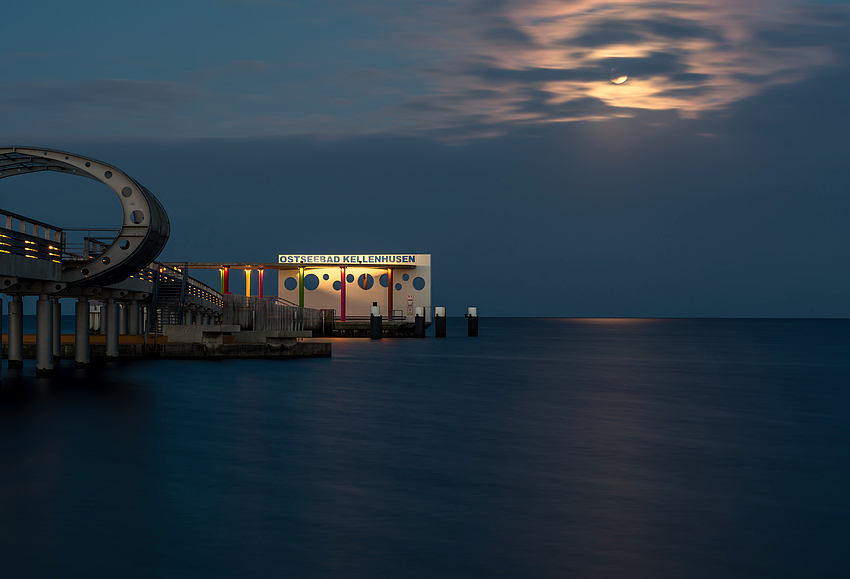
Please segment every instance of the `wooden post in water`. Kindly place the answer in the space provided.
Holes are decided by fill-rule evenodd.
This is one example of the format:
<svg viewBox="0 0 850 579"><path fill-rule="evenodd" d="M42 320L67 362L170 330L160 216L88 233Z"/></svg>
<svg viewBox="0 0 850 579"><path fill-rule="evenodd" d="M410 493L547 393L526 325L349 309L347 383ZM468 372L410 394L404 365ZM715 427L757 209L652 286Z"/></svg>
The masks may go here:
<svg viewBox="0 0 850 579"><path fill-rule="evenodd" d="M417 338L426 338L425 329L425 324L424 307L415 307L415 313L414 336Z"/></svg>
<svg viewBox="0 0 850 579"><path fill-rule="evenodd" d="M446 307L435 307L435 337L442 338L446 337Z"/></svg>
<svg viewBox="0 0 850 579"><path fill-rule="evenodd" d="M467 312L468 326L468 337L478 337L478 322L477 307L469 307Z"/></svg>
<svg viewBox="0 0 850 579"><path fill-rule="evenodd" d="M370 309L370 339L382 339L382 317L380 311L380 306L377 305L377 302L374 302Z"/></svg>

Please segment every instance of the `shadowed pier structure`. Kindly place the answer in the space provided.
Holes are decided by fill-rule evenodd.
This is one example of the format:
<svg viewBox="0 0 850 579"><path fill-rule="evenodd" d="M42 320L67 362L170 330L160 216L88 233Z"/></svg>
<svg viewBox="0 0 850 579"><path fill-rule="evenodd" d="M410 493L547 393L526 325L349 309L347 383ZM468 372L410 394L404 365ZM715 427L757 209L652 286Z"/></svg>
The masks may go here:
<svg viewBox="0 0 850 579"><path fill-rule="evenodd" d="M184 271L155 262L168 240L170 225L165 209L153 194L136 180L112 165L90 158L63 151L28 147L0 147L0 179L48 171L91 179L107 186L120 201L122 214L121 228L106 230L65 229L0 209L0 291L10 296L7 348L9 368L22 367L24 355L23 298L37 296L35 347L36 368L39 375L49 375L62 351L60 298L76 298L74 354L78 367L90 362L90 300L103 302L101 323L107 357L118 357L120 334L139 335L158 332L164 323L183 322L187 314L200 324L213 322L221 313L223 302L219 292L189 277ZM88 232L79 244L67 237L81 232Z"/></svg>

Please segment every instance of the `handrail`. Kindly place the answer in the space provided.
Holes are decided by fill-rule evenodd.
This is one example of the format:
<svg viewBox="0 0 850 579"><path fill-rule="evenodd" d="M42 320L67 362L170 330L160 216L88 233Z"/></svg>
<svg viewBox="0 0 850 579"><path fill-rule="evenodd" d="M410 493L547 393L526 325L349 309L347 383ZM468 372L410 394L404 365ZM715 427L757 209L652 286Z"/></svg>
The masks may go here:
<svg viewBox="0 0 850 579"><path fill-rule="evenodd" d="M4 215L18 220L26 223L30 223L48 229L52 230L55 232L60 232L64 230L48 223L37 220L9 211L0 208L0 215Z"/></svg>
<svg viewBox="0 0 850 579"><path fill-rule="evenodd" d="M285 299L278 296L263 296L262 300L263 299L276 302L282 305L293 307L301 307L295 303Z"/></svg>
<svg viewBox="0 0 850 579"><path fill-rule="evenodd" d="M12 230L4 229L5 233L0 233L0 253L5 253L22 256L34 259L40 259L47 260L57 263L61 263L61 252L59 247L52 245L55 242L28 234L19 232Z"/></svg>
<svg viewBox="0 0 850 579"><path fill-rule="evenodd" d="M382 314L382 319L388 322L393 323L413 323L407 321L405 316L392 316L392 317ZM353 316L347 314L345 320L346 322L353 321L363 322L364 321L368 321L371 319L371 315L367 316ZM340 322L342 321L341 316L335 314L335 321Z"/></svg>
<svg viewBox="0 0 850 579"><path fill-rule="evenodd" d="M0 179L46 171L50 171L94 179L110 188L117 197L122 207L122 228L110 246L101 254L85 263L76 263L62 270L62 281L74 285L110 285L121 281L134 274L147 263L157 258L167 241L170 231L170 224L165 210L153 194L138 182L116 167L90 158L63 151L50 149L12 146L0 148Z"/></svg>

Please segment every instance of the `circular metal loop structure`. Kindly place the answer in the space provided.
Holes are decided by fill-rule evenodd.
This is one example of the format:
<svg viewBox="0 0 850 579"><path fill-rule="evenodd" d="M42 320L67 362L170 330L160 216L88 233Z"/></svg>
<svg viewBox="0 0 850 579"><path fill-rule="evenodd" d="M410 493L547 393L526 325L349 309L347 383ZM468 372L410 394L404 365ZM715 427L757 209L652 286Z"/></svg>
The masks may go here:
<svg viewBox="0 0 850 579"><path fill-rule="evenodd" d="M0 179L13 176L45 171L50 171L90 178L105 184L115 193L122 207L123 223L119 234L101 254L82 265L78 264L63 271L62 281L73 285L108 285L120 282L149 265L160 254L169 237L170 225L166 211L154 195L138 182L117 168L101 161L62 151L41 148L23 147L0 147Z"/></svg>

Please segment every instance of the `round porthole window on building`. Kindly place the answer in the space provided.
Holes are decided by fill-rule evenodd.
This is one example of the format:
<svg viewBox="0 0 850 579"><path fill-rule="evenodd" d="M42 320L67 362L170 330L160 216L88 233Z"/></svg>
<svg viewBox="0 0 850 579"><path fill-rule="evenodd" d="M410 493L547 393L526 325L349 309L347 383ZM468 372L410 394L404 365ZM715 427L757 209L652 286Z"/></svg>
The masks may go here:
<svg viewBox="0 0 850 579"><path fill-rule="evenodd" d="M353 283L354 282L354 278L353 274L348 274L346 277L346 281L349 283Z"/></svg>
<svg viewBox="0 0 850 579"><path fill-rule="evenodd" d="M329 274L325 273L323 276L323 278L325 281L329 280Z"/></svg>
<svg viewBox="0 0 850 579"><path fill-rule="evenodd" d="M319 278L314 274L307 274L304 279L304 286L306 290L312 291L318 288L319 284Z"/></svg>
<svg viewBox="0 0 850 579"><path fill-rule="evenodd" d="M400 291L402 290L402 286L401 283L396 283L395 285L395 289L398 291Z"/></svg>
<svg viewBox="0 0 850 579"><path fill-rule="evenodd" d="M368 290L372 288L374 284L374 278L369 274L361 274L358 279L358 285L361 289Z"/></svg>
<svg viewBox="0 0 850 579"><path fill-rule="evenodd" d="M415 290L419 291L423 289L424 289L425 285L426 285L425 280L421 277L416 277L413 281L413 286Z"/></svg>
<svg viewBox="0 0 850 579"><path fill-rule="evenodd" d="M382 287L388 287L389 281L389 279L388 274L384 273L386 274L381 275L379 279L379 282Z"/></svg>
<svg viewBox="0 0 850 579"><path fill-rule="evenodd" d="M298 285L298 282L296 278L292 277L287 277L284 282L284 286L286 290L292 291L296 289Z"/></svg>
<svg viewBox="0 0 850 579"><path fill-rule="evenodd" d="M404 281L408 281L409 279L409 274L405 273L402 277Z"/></svg>
<svg viewBox="0 0 850 579"><path fill-rule="evenodd" d="M338 280L333 282L333 289L336 291L340 291L341 286L341 282Z"/></svg>

